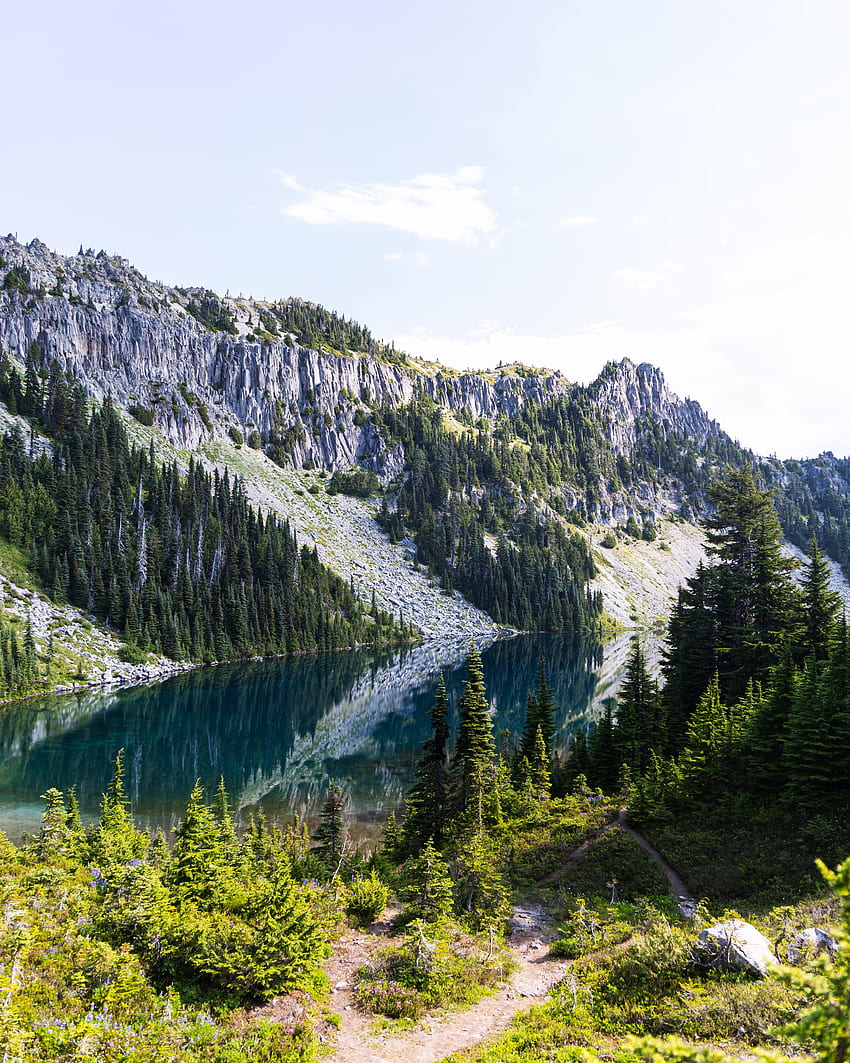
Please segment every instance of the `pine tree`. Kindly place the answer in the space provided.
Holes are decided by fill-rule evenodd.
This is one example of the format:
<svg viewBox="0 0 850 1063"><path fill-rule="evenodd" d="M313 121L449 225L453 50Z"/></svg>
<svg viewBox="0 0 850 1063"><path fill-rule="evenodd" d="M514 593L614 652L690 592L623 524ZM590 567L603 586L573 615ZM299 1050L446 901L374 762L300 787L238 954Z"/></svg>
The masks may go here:
<svg viewBox="0 0 850 1063"><path fill-rule="evenodd" d="M205 907L213 907L222 901L230 881L225 872L226 858L218 824L211 809L204 801L204 790L198 779L190 795L182 821L176 830L171 865L169 869L169 881L179 894Z"/></svg>
<svg viewBox="0 0 850 1063"><path fill-rule="evenodd" d="M230 803L223 776L221 776L212 804L212 812L217 825L220 840L225 857L230 862L236 861L239 851L239 843L232 814L230 810Z"/></svg>
<svg viewBox="0 0 850 1063"><path fill-rule="evenodd" d="M614 736L613 707L612 698L605 701L603 716L594 729L589 742L589 754L588 777L592 785L599 787L606 793L612 794L616 787L620 765Z"/></svg>
<svg viewBox="0 0 850 1063"><path fill-rule="evenodd" d="M147 836L135 828L124 786L123 748L116 755L113 774L110 784L102 799L100 822L87 830L87 842L92 860L106 868L119 864L127 864L130 860L142 857L147 845Z"/></svg>
<svg viewBox="0 0 850 1063"><path fill-rule="evenodd" d="M617 720L614 737L619 760L629 766L635 775L642 773L648 763L650 754L654 750L660 754L665 746L665 735L659 719L660 709L657 687L650 677L640 642L635 639L628 659L625 678L617 698Z"/></svg>
<svg viewBox="0 0 850 1063"><path fill-rule="evenodd" d="M427 839L420 854L406 862L402 871L401 897L405 904L405 916L421 919L428 924L438 922L452 915L454 901L452 881L446 864L432 840Z"/></svg>
<svg viewBox="0 0 850 1063"><path fill-rule="evenodd" d="M40 860L48 861L63 852L67 844L70 832L67 824L68 814L65 804L63 793L55 788L50 788L41 798L47 803L42 818L42 823L37 842L37 851Z"/></svg>
<svg viewBox="0 0 850 1063"><path fill-rule="evenodd" d="M544 739L542 726L538 725L536 742L532 760L529 762L528 777L528 788L532 796L538 800L545 800L551 795L551 775L549 765L549 756Z"/></svg>
<svg viewBox="0 0 850 1063"><path fill-rule="evenodd" d="M509 892L498 866L498 858L495 848L485 834L471 834L462 839L454 862L456 889L456 912L475 931L484 929L488 926L498 927L507 917L510 911L510 899Z"/></svg>
<svg viewBox="0 0 850 1063"><path fill-rule="evenodd" d="M319 843L317 852L327 868L335 875L344 853L346 841L346 830L344 818L344 798L338 783L332 782L329 787L328 792L320 813L320 822L312 838Z"/></svg>
<svg viewBox="0 0 850 1063"><path fill-rule="evenodd" d="M481 656L474 644L466 658L467 675L463 691L459 700L460 723L453 765L455 784L455 809L462 817L469 813L478 815L484 803L487 784L492 775L495 752L492 724L488 709Z"/></svg>

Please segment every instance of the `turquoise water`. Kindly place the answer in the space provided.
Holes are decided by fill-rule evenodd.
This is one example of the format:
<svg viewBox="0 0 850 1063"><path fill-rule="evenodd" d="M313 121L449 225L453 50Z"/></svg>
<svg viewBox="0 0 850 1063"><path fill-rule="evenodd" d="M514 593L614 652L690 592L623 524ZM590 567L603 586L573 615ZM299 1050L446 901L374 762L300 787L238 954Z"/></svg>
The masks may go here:
<svg viewBox="0 0 850 1063"><path fill-rule="evenodd" d="M156 684L115 691L98 691L27 701L0 717L0 826L12 839L38 828L42 807L40 797L50 785L65 790L75 784L84 819L96 818L117 749L124 748L127 787L138 824L151 828L176 826L196 778L212 791L222 774L243 821L258 804L276 821L298 812L314 818L332 779L347 792L353 833L367 838L389 809L400 806L423 741L429 736L428 715L441 668L445 672L453 713L463 684L465 647L427 646L394 651L357 651L202 668ZM602 649L598 642L563 636L524 636L496 642L482 652L496 734L521 731L527 693L535 687L539 661L543 655L558 705L558 741L563 746L571 733L599 711L601 700L615 689L626 651L621 641Z"/></svg>

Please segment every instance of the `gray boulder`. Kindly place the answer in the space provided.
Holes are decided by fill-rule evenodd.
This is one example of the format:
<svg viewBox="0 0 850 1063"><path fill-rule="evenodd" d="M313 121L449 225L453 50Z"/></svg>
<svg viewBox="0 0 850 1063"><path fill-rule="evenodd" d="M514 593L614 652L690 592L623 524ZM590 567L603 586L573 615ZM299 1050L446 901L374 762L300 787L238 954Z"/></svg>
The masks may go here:
<svg viewBox="0 0 850 1063"><path fill-rule="evenodd" d="M698 940L703 956L707 955L712 966L732 967L746 970L765 977L769 966L778 962L769 940L752 925L740 919L732 919L701 930Z"/></svg>
<svg viewBox="0 0 850 1063"><path fill-rule="evenodd" d="M787 951L788 963L799 964L808 956L816 956L825 952L833 959L838 951L838 942L825 931L819 928L807 928L797 933L789 944Z"/></svg>

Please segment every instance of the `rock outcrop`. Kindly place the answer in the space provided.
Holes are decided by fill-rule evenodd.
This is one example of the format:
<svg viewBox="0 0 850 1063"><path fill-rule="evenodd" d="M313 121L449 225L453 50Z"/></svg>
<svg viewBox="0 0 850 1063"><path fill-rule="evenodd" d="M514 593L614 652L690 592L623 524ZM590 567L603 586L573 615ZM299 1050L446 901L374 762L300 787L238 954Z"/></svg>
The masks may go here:
<svg viewBox="0 0 850 1063"><path fill-rule="evenodd" d="M371 407L404 403L424 393L449 410L492 420L501 413L514 414L527 402L541 404L574 388L560 373L530 373L505 369L488 374L445 371L413 361L401 364L356 352L316 351L298 343L292 335L257 340L257 322L272 304L239 298L220 298L201 289L181 289L148 280L123 258L85 250L74 256L56 255L37 239L24 247L12 237L0 238L0 346L21 363L35 342L43 368L55 360L99 400L110 394L119 405L143 410L169 441L183 448L197 448L214 437L228 434L248 440L255 431L264 441L277 433L295 467L320 467L332 470L360 463L388 481L401 474L403 457L400 447L389 445L368 415ZM637 439L643 419L651 414L666 432L688 433L699 440L718 429L693 401L683 403L669 392L658 369L626 362L609 368L594 387L602 426L617 453L626 452ZM196 307L209 298L226 313L227 329L216 329L198 320ZM601 516L619 516L622 502L603 498ZM647 496L640 505L651 506L654 500Z"/></svg>

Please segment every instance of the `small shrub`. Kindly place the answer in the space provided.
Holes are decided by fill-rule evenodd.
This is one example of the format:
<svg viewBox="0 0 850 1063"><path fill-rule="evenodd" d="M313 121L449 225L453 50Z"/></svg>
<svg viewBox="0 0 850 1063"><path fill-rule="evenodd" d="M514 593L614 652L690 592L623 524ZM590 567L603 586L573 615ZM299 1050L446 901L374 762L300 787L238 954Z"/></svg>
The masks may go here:
<svg viewBox="0 0 850 1063"><path fill-rule="evenodd" d="M145 663L148 658L148 654L137 645L132 643L128 643L119 650L118 657L122 662L136 665Z"/></svg>
<svg viewBox="0 0 850 1063"><path fill-rule="evenodd" d="M601 541L601 546L608 549L616 548L617 542L616 537L612 531L608 531Z"/></svg>
<svg viewBox="0 0 850 1063"><path fill-rule="evenodd" d="M248 436L248 446L253 449L257 450L261 449L262 443L261 435L257 429L253 429Z"/></svg>
<svg viewBox="0 0 850 1063"><path fill-rule="evenodd" d="M346 912L349 917L357 926L364 927L374 922L386 907L389 896L389 890L377 877L374 872L367 878L358 876L348 888Z"/></svg>
<svg viewBox="0 0 850 1063"><path fill-rule="evenodd" d="M421 995L415 990L392 980L364 980L357 985L355 992L355 1001L365 1011L395 1019L418 1019L424 1014L425 1006Z"/></svg>
<svg viewBox="0 0 850 1063"><path fill-rule="evenodd" d="M237 446L241 446L244 442L244 438L241 431L233 425L228 430L228 434L233 441Z"/></svg>

